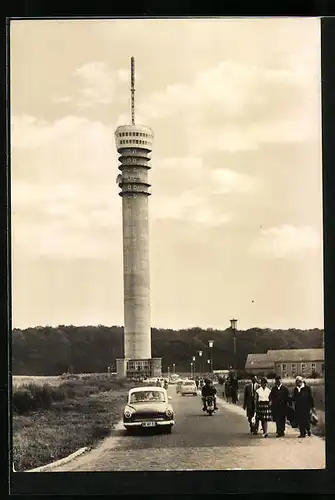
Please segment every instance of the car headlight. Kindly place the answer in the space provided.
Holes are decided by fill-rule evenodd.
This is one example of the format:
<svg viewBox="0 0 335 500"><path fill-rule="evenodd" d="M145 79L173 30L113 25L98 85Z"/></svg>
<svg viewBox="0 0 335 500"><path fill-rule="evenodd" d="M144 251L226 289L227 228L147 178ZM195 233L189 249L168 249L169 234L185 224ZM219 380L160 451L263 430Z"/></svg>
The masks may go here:
<svg viewBox="0 0 335 500"><path fill-rule="evenodd" d="M173 416L173 411L169 409L166 411L166 415L169 419L170 418Z"/></svg>
<svg viewBox="0 0 335 500"><path fill-rule="evenodd" d="M127 409L124 413L124 417L127 418L131 418L132 414L132 412L128 410Z"/></svg>

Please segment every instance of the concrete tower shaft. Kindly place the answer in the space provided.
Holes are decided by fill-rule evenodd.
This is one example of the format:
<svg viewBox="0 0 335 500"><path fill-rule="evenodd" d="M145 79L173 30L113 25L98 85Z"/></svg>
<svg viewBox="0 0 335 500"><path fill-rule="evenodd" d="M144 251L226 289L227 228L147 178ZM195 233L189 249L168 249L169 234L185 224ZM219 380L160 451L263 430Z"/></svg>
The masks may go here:
<svg viewBox="0 0 335 500"><path fill-rule="evenodd" d="M122 198L123 230L123 258L124 280L124 355L126 359L151 359L150 287L149 244L148 198L149 193L148 172L150 168L150 152L152 151L153 133L150 128L139 125L127 125L118 127L115 132L115 139L120 163L118 168L121 172L118 177L117 181L121 190L119 194Z"/></svg>

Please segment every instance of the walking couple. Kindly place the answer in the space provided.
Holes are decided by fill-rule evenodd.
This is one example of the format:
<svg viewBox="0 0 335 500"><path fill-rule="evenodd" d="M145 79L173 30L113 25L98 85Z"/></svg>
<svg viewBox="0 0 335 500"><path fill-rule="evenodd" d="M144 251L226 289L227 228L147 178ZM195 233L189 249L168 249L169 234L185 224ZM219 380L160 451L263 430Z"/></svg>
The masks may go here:
<svg viewBox="0 0 335 500"><path fill-rule="evenodd" d="M310 387L306 386L301 376L296 378L296 386L291 397L287 387L282 384L282 380L280 376L275 376L275 385L271 390L268 386L266 377L261 379L261 385L258 384L257 377L253 376L250 383L245 387L244 402L243 406L246 411L251 433L258 434L259 424L261 423L264 437L267 437L268 422L273 420L276 424L276 437L284 437L286 420L291 401L295 407L293 414L300 431L300 437L310 436L310 415L312 410L314 410L314 403L312 393Z"/></svg>

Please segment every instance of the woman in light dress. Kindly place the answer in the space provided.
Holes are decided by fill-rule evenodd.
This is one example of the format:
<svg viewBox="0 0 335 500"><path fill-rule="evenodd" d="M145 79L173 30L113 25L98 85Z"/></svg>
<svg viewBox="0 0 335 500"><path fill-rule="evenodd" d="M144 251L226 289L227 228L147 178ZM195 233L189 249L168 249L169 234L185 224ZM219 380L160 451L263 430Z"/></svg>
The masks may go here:
<svg viewBox="0 0 335 500"><path fill-rule="evenodd" d="M268 436L267 429L268 431L268 422L272 420L272 413L271 413L269 397L271 390L267 387L267 378L261 378L261 386L256 390L255 397L255 429L254 434L257 434L259 426L259 423L261 423L264 439Z"/></svg>

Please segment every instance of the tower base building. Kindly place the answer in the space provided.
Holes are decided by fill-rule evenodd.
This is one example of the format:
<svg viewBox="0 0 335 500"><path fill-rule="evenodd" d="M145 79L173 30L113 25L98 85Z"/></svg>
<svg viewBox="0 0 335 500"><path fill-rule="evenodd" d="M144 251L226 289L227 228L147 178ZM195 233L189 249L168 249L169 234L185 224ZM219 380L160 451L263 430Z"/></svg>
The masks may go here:
<svg viewBox="0 0 335 500"><path fill-rule="evenodd" d="M130 379L137 378L160 378L162 375L162 358L137 359L120 358L116 360L117 378L126 378Z"/></svg>

